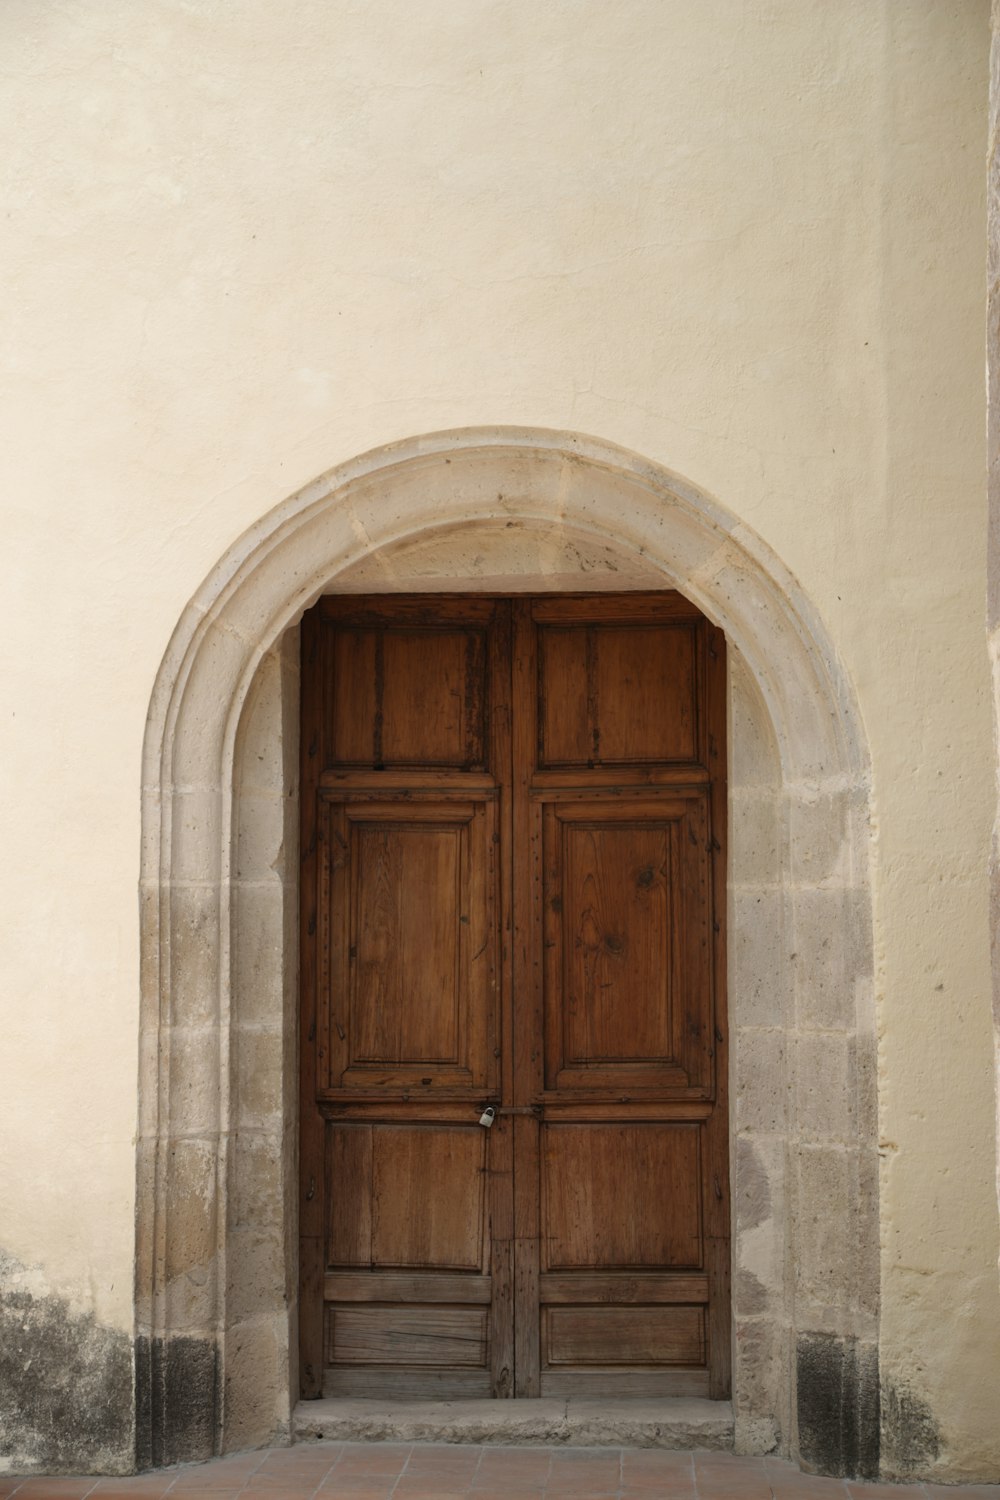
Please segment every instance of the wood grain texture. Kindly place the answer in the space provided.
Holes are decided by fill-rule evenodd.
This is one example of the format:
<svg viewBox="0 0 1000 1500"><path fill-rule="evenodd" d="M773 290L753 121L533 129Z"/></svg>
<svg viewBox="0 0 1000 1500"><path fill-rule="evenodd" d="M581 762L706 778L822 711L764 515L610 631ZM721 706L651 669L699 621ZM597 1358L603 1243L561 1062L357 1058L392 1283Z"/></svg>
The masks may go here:
<svg viewBox="0 0 1000 1500"><path fill-rule="evenodd" d="M538 627L539 768L589 769L694 762L698 756L698 628L693 622L635 625L594 621L585 624Z"/></svg>
<svg viewBox="0 0 1000 1500"><path fill-rule="evenodd" d="M486 1271L485 1208L486 1157L490 1137L473 1119L469 1126L414 1126L387 1124L375 1128L372 1182L372 1265L378 1267L435 1268Z"/></svg>
<svg viewBox="0 0 1000 1500"><path fill-rule="evenodd" d="M478 1307L397 1307L359 1306L341 1307L334 1304L328 1312L328 1359L333 1364L389 1364L438 1367L485 1366L487 1343L487 1311Z"/></svg>
<svg viewBox="0 0 1000 1500"><path fill-rule="evenodd" d="M546 1125L543 1134L543 1269L614 1268L623 1270L658 1267L699 1268L704 1264L700 1196L699 1127L689 1124L618 1124Z"/></svg>
<svg viewBox="0 0 1000 1500"><path fill-rule="evenodd" d="M324 1294L328 1302L423 1303L462 1303L489 1304L491 1300L491 1279L489 1275L437 1273L379 1272L331 1271L325 1275Z"/></svg>
<svg viewBox="0 0 1000 1500"><path fill-rule="evenodd" d="M688 1306L556 1307L546 1310L545 1366L612 1366L703 1365L705 1361L704 1309Z"/></svg>

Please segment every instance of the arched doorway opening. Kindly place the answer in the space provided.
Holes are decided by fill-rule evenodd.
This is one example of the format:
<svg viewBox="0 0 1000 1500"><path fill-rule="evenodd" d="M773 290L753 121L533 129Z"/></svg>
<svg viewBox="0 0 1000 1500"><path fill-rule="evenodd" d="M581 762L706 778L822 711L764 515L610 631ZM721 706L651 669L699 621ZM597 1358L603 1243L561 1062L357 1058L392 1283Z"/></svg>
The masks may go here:
<svg viewBox="0 0 1000 1500"><path fill-rule="evenodd" d="M295 1007L297 620L322 592L446 589L537 593L575 588L676 588L725 631L729 647L731 865L729 873L733 1219L733 1399L737 1447L810 1454L813 1427L838 1405L848 1467L871 1470L878 1444L863 1422L877 1388L878 1247L866 755L850 687L802 591L760 540L721 508L671 473L593 439L534 431L485 429L422 438L368 455L326 476L277 508L235 544L185 612L162 665L151 705L144 772L143 993L137 1280L140 1456L157 1463L270 1439L289 1428L295 1356Z"/></svg>

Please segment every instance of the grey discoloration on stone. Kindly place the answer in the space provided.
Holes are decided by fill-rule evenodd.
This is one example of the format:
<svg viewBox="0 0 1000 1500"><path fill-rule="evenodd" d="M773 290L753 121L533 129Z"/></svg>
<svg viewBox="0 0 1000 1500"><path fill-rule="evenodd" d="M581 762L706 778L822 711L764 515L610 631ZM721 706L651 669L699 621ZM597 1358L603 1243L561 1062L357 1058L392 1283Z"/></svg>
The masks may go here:
<svg viewBox="0 0 1000 1500"><path fill-rule="evenodd" d="M300 1403L294 1410L293 1432L296 1440L348 1440L462 1443L613 1445L665 1448L731 1450L733 1442L733 1417L731 1403L688 1398L668 1398L619 1401L574 1398L531 1400L420 1402L330 1399Z"/></svg>
<svg viewBox="0 0 1000 1500"><path fill-rule="evenodd" d="M750 1232L770 1218L772 1206L771 1189L772 1178L766 1163L762 1158L760 1145L746 1136L739 1136L736 1143L734 1181L734 1195L739 1203L740 1221L745 1232Z"/></svg>
<svg viewBox="0 0 1000 1500"><path fill-rule="evenodd" d="M218 1379L219 1365L215 1341L207 1337L182 1336L167 1340L139 1337L135 1350L137 1430L136 1437L136 1466L141 1469L210 1458L216 1453L219 1421Z"/></svg>
<svg viewBox="0 0 1000 1500"><path fill-rule="evenodd" d="M930 1406L907 1385L897 1380L885 1379L881 1392L881 1412L882 1478L905 1478L918 1474L927 1474L939 1454L940 1444L938 1428Z"/></svg>
<svg viewBox="0 0 1000 1500"><path fill-rule="evenodd" d="M797 1415L800 1459L805 1469L837 1477L876 1479L879 1473L879 1392L877 1348L852 1338L800 1333L797 1344Z"/></svg>
<svg viewBox="0 0 1000 1500"><path fill-rule="evenodd" d="M34 1275L0 1251L0 1468L13 1471L129 1473L134 1466L133 1389L132 1343L126 1332L102 1327L92 1314L76 1314L64 1298L38 1292Z"/></svg>

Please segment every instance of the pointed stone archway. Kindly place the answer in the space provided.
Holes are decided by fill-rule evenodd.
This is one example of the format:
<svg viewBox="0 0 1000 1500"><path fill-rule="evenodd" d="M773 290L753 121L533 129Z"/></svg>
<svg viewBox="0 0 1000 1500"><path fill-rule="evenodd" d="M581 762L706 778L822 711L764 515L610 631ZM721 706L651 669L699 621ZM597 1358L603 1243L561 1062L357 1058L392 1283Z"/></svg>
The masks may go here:
<svg viewBox="0 0 1000 1500"><path fill-rule="evenodd" d="M878 1178L868 833L869 763L853 694L817 615L788 571L753 531L681 478L624 450L578 435L521 429L477 429L427 436L375 451L326 474L262 518L225 555L184 612L161 665L150 706L144 754L136 1317L139 1462L159 1464L279 1439L289 1431L295 1346L295 1148L297 620L322 591L678 588L726 631L730 647L731 769L730 965L735 1436L741 1451L781 1450L831 1472L878 1472Z"/></svg>

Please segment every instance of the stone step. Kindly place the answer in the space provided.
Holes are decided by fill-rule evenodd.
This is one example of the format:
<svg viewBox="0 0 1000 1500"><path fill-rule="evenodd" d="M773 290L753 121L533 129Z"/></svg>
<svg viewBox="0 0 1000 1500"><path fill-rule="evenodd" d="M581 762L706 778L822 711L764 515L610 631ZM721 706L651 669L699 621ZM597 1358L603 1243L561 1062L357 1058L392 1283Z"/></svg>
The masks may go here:
<svg viewBox="0 0 1000 1500"><path fill-rule="evenodd" d="M293 1440L385 1441L528 1445L559 1444L729 1450L733 1447L733 1415L731 1403L697 1398L666 1397L624 1400L540 1399L417 1401L333 1398L298 1403L293 1414Z"/></svg>

